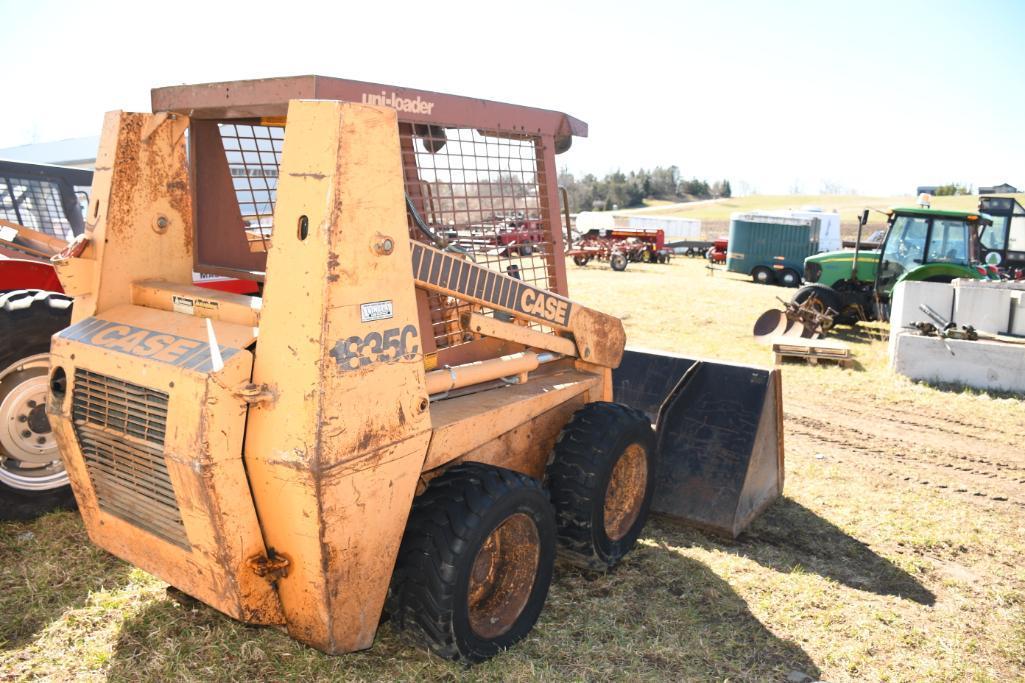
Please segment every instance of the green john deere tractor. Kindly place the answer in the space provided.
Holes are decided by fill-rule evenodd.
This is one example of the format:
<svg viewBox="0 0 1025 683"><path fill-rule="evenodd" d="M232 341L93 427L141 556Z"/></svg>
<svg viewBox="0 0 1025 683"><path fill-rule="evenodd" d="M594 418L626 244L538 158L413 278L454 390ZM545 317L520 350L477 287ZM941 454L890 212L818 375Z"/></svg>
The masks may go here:
<svg viewBox="0 0 1025 683"><path fill-rule="evenodd" d="M798 305L810 300L812 307L824 311L831 308L837 312L835 323L854 324L861 320L887 320L891 294L895 285L903 281L949 282L957 278L997 279L996 269L983 264L979 232L992 224L990 216L976 212L938 210L924 207L894 209L888 213L888 228L880 249L825 252L806 258L804 264L804 286L795 293L792 302ZM858 246L869 213L866 209L859 219Z"/></svg>

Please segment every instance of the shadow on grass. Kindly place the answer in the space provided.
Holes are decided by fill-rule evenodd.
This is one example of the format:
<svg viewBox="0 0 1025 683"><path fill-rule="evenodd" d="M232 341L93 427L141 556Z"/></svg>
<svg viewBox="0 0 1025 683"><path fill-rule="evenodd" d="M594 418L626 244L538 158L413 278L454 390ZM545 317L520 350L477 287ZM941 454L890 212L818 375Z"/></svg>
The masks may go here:
<svg viewBox="0 0 1025 683"><path fill-rule="evenodd" d="M638 545L614 571L601 576L561 565L554 606L572 626L572 641L587 645L589 652L603 652L612 659L620 658L614 678L630 678L633 674L665 680L741 680L762 681L785 680L789 672L800 671L816 680L821 672L811 658L797 643L775 635L749 609L746 600L708 566L656 541L656 545ZM583 679L605 679L610 671L584 671ZM615 648L631 653L624 658Z"/></svg>
<svg viewBox="0 0 1025 683"><path fill-rule="evenodd" d="M850 343L860 343L883 342L887 341L889 337L889 331L879 328L857 325L855 326L849 326L835 327L830 330L827 336L834 339Z"/></svg>
<svg viewBox="0 0 1025 683"><path fill-rule="evenodd" d="M818 574L852 588L881 595L892 595L928 606L935 604L935 595L912 576L872 550L865 544L807 508L787 497L776 502L735 541L705 536L706 542L724 551L749 558L764 566L782 572L790 572L798 569Z"/></svg>
<svg viewBox="0 0 1025 683"><path fill-rule="evenodd" d="M0 546L3 550L3 558L0 564L0 651L17 648L32 640L47 624L61 617L66 611L84 606L91 592L110 589L126 582L129 568L90 542L77 512L60 512L47 515L32 522L0 522Z"/></svg>
<svg viewBox="0 0 1025 683"><path fill-rule="evenodd" d="M108 680L169 680L197 673L209 680L599 680L622 679L675 680L783 680L795 669L817 678L819 669L799 645L774 635L751 613L742 597L705 565L665 547L641 543L615 571L604 574L583 571L560 561L548 599L537 626L526 639L490 661L468 668L434 657L395 631L390 623L381 626L372 650L330 657L298 643L276 629L246 627L204 606L159 599L124 621L107 670Z"/></svg>

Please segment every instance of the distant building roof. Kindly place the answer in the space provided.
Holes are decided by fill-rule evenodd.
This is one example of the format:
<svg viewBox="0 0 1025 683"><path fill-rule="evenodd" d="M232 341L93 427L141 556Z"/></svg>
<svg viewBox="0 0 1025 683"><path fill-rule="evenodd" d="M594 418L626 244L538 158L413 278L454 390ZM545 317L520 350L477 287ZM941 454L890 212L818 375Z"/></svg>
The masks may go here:
<svg viewBox="0 0 1025 683"><path fill-rule="evenodd" d="M17 161L74 166L94 166L99 143L99 136L89 136L91 137L73 138L50 142L28 144L19 146L0 149L0 158Z"/></svg>
<svg viewBox="0 0 1025 683"><path fill-rule="evenodd" d="M978 194L1018 193L1017 188L1007 183L1003 183L998 185L987 187L980 186L978 189Z"/></svg>

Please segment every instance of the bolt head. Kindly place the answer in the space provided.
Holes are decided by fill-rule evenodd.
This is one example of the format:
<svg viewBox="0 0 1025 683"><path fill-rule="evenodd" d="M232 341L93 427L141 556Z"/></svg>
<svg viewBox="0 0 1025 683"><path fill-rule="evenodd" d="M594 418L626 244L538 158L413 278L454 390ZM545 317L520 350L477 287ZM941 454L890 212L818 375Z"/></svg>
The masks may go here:
<svg viewBox="0 0 1025 683"><path fill-rule="evenodd" d="M37 444L42 445L46 443L46 438L42 436L38 436L36 440Z"/></svg>
<svg viewBox="0 0 1025 683"><path fill-rule="evenodd" d="M27 404L29 408L35 408L37 405L37 401L31 399L27 401Z"/></svg>
<svg viewBox="0 0 1025 683"><path fill-rule="evenodd" d="M27 415L19 415L18 417L18 421L23 423L27 422L28 418Z"/></svg>
<svg viewBox="0 0 1025 683"><path fill-rule="evenodd" d="M31 437L32 433L32 432L28 430L24 430L20 433L23 438L27 438Z"/></svg>

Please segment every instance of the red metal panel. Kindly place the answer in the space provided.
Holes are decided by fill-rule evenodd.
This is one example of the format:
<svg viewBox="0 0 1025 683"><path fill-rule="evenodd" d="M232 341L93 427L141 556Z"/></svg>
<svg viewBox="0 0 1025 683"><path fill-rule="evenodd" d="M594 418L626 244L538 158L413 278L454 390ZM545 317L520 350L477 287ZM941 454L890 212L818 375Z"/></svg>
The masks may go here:
<svg viewBox="0 0 1025 683"><path fill-rule="evenodd" d="M2 258L0 262L0 291L23 289L39 289L47 291L64 292L55 271L49 263L19 259L12 259Z"/></svg>

